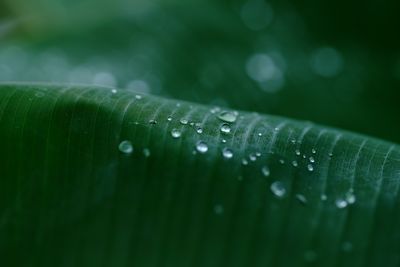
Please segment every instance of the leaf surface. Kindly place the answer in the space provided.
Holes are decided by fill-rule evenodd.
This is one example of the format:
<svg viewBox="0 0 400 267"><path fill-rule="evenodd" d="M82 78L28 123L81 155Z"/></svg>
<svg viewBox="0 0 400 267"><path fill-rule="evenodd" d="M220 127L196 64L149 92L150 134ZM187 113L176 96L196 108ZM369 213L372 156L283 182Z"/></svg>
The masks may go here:
<svg viewBox="0 0 400 267"><path fill-rule="evenodd" d="M229 110L138 94L131 91L98 87L39 84L1 84L0 90L0 253L7 266L291 266L383 266L397 266L400 262L400 195L400 148L396 145L365 136L280 117Z"/></svg>

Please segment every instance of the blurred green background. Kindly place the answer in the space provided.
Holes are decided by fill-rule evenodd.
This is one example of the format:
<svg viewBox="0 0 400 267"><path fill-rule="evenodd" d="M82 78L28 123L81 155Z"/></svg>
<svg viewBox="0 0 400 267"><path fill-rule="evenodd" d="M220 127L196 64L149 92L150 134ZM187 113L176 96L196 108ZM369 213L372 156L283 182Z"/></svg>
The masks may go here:
<svg viewBox="0 0 400 267"><path fill-rule="evenodd" d="M286 0L275 1L253 0L235 0L231 1L201 0L112 0L0 0L0 81L48 81L72 83L88 83L134 89L142 92L174 98L307 120L363 133L400 143L400 48L399 28L400 24L400 2L395 0L348 1Z"/></svg>

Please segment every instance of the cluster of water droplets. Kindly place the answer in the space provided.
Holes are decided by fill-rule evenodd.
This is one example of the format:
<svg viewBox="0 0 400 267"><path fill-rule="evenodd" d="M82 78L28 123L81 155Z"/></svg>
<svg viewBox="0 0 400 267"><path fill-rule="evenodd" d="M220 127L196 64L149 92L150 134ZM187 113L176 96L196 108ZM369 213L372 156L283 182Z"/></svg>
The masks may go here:
<svg viewBox="0 0 400 267"><path fill-rule="evenodd" d="M219 130L223 139L221 139L221 143L227 143L227 139L232 133L232 124L235 123L238 117L238 112L232 111L225 111L218 108L214 108L209 111L216 115L217 119L221 122ZM304 160L306 171L313 172L317 163L317 150L314 148L303 154L300 148L294 148L294 154L297 159L289 160L289 164L294 168L298 168ZM333 200L334 205L339 209L343 209L356 202L356 197L351 189L343 195ZM274 196L280 199L285 197L287 193L287 189L283 181L275 180L270 185L270 190ZM203 132L202 124L198 122L191 122L187 117L182 117L177 121L184 127L192 127L200 136ZM209 150L209 146L206 141L200 139L195 144L194 154L206 154ZM130 140L124 140L119 144L118 148L121 153L128 155L133 153L134 149ZM250 152L246 157L241 160L241 164L245 166L257 161L262 155L261 152ZM221 156L227 160L234 158L234 150L228 147L221 148ZM170 134L173 139L178 139L182 137L182 130L177 127L171 129ZM268 165L262 165L260 169L261 176L266 177L271 177L271 171ZM309 202L306 196L298 193L293 196L300 203L305 205ZM149 148L143 148L143 155L149 158L151 154ZM328 201L327 194L323 194L319 197L321 201ZM154 125L158 123L154 118L148 121L149 125ZM286 164L286 160L281 158L276 161L282 165ZM301 143L295 139L291 139L290 143L294 145ZM173 122L173 116L168 116L166 120L169 122ZM263 133L257 131L257 136L262 137ZM333 157L333 153L329 153L329 158ZM141 100L141 96L137 95L136 98ZM280 131L277 127L273 130ZM113 92L114 88L111 93L117 93L117 91Z"/></svg>
<svg viewBox="0 0 400 267"><path fill-rule="evenodd" d="M226 136L220 141L223 143L227 143L227 138L231 134L232 130L231 125L236 122L239 113L235 111L231 111L221 110L218 106L210 110L211 113L215 115L218 120L223 122L220 126L220 131L223 136ZM201 135L204 131L202 123L190 121L187 117L183 117L178 119L179 123L183 127L191 127L197 134ZM195 149L192 154L198 154L196 153L204 154L209 151L209 146L206 141L200 139L194 144ZM173 139L177 139L181 138L184 132L183 128L175 127L170 130L170 135ZM228 147L221 148L221 154L223 158L228 159L233 158L234 154L232 149ZM123 153L128 154L132 152L123 152L129 150L125 147L127 147L127 142L121 142L119 150ZM151 125L155 125L159 122L155 119L151 119L147 122ZM174 119L172 116L168 116L166 119L168 123L172 123ZM112 95L117 93L116 89L112 89L111 91ZM136 95L135 98L140 99L143 97L139 95ZM176 107L181 107L180 103L176 103Z"/></svg>
<svg viewBox="0 0 400 267"><path fill-rule="evenodd" d="M294 152L296 157L302 157L302 158L307 160L306 167L306 168L309 172L313 172L315 168L316 158L315 160L315 155L317 152L318 151L314 148L311 149L312 156L306 156L308 155L304 153L303 156L299 148L296 148ZM292 166L295 167L299 167L299 161L297 160L293 160L292 162ZM293 145L297 143L294 139L291 141Z"/></svg>

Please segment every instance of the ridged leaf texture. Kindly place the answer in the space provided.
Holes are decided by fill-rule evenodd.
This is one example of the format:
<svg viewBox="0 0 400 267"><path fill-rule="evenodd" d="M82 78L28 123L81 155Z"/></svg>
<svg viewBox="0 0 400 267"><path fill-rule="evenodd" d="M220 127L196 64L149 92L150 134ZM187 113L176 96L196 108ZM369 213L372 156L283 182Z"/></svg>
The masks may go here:
<svg viewBox="0 0 400 267"><path fill-rule="evenodd" d="M220 108L138 94L131 91L97 87L38 84L0 84L0 252L3 266L203 266L211 267L228 266L400 266L400 149L397 145L365 136L285 118Z"/></svg>

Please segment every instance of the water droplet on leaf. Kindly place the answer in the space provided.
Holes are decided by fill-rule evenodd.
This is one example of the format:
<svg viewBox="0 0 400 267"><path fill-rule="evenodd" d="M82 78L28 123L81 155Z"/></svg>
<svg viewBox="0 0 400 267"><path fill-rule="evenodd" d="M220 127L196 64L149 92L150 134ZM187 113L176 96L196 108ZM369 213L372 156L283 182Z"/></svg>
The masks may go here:
<svg viewBox="0 0 400 267"><path fill-rule="evenodd" d="M261 171L263 175L263 176L268 177L270 174L270 170L268 166L263 166L261 170Z"/></svg>
<svg viewBox="0 0 400 267"><path fill-rule="evenodd" d="M187 125L188 124L188 120L183 118L181 120L180 118L180 123L184 125Z"/></svg>
<svg viewBox="0 0 400 267"><path fill-rule="evenodd" d="M279 198L283 198L285 196L286 192L286 190L282 182L278 181L276 181L272 183L270 187L271 190L274 195Z"/></svg>
<svg viewBox="0 0 400 267"><path fill-rule="evenodd" d="M223 124L220 129L222 133L227 134L229 134L231 131L231 129L229 125L227 124Z"/></svg>
<svg viewBox="0 0 400 267"><path fill-rule="evenodd" d="M223 157L227 159L231 159L233 156L233 152L232 150L228 148L224 148L222 151L222 153Z"/></svg>
<svg viewBox="0 0 400 267"><path fill-rule="evenodd" d="M348 204L354 204L356 202L356 198L355 195L354 195L352 190L348 191L350 192L347 192L345 197Z"/></svg>
<svg viewBox="0 0 400 267"><path fill-rule="evenodd" d="M253 153L252 152L249 156L250 161L256 161L257 158L255 154Z"/></svg>
<svg viewBox="0 0 400 267"><path fill-rule="evenodd" d="M336 200L335 203L337 207L337 208L342 209L346 208L348 204L347 201L341 198L340 198Z"/></svg>
<svg viewBox="0 0 400 267"><path fill-rule="evenodd" d="M173 138L177 138L181 137L181 133L180 130L179 130L175 128L171 130L171 135Z"/></svg>
<svg viewBox="0 0 400 267"><path fill-rule="evenodd" d="M196 145L196 150L200 153L206 153L208 151L208 147L206 143L202 141L199 141Z"/></svg>
<svg viewBox="0 0 400 267"><path fill-rule="evenodd" d="M313 170L314 172L314 168L312 164L308 164L307 167L308 171L312 172Z"/></svg>
<svg viewBox="0 0 400 267"><path fill-rule="evenodd" d="M196 132L196 133L201 134L203 133L203 129L199 126L195 126L196 130L195 128Z"/></svg>
<svg viewBox="0 0 400 267"><path fill-rule="evenodd" d="M125 140L121 142L118 147L120 152L126 154L131 154L133 151L133 146L131 142L127 140Z"/></svg>
<svg viewBox="0 0 400 267"><path fill-rule="evenodd" d="M218 118L223 121L226 122L231 123L235 122L237 118L237 114L233 113L235 112L227 111L221 111L223 112L219 113Z"/></svg>

